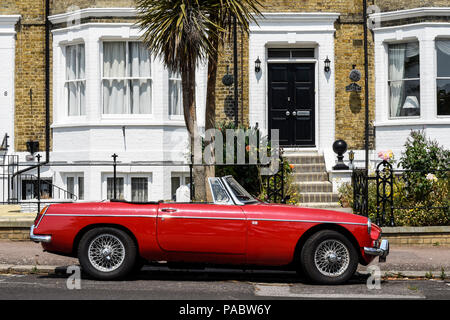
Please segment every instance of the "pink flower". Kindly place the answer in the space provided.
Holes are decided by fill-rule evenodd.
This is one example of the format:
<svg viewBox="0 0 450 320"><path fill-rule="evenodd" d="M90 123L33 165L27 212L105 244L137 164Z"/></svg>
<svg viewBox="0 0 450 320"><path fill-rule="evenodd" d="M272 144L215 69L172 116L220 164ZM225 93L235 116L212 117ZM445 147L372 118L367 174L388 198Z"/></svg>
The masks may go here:
<svg viewBox="0 0 450 320"><path fill-rule="evenodd" d="M382 151L378 152L378 157L383 160L386 161L388 161L392 159L393 158L393 154L392 150L387 150L389 151Z"/></svg>

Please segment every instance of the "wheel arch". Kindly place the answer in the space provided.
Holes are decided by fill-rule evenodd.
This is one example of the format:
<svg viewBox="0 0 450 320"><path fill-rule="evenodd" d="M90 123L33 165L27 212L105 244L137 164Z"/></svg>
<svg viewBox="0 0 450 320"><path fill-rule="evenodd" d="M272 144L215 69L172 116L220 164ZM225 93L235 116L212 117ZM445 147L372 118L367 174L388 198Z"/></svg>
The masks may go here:
<svg viewBox="0 0 450 320"><path fill-rule="evenodd" d="M119 224L103 223L97 223L95 224L91 224L84 227L77 233L74 239L72 247L72 255L75 256L77 255L78 246L84 234L93 229L98 228L106 227L115 228L124 232L130 236L130 237L133 241L136 247L136 255L139 256L139 244L136 237L135 236L129 229L124 226Z"/></svg>
<svg viewBox="0 0 450 320"><path fill-rule="evenodd" d="M295 264L299 263L298 259L299 259L301 251L306 241L314 234L320 231L325 230L332 230L340 233L346 237L350 241L357 252L358 256L359 263L364 262L358 242L354 235L350 231L344 227L340 225L332 223L322 223L312 227L302 234L298 241L294 252L293 263Z"/></svg>

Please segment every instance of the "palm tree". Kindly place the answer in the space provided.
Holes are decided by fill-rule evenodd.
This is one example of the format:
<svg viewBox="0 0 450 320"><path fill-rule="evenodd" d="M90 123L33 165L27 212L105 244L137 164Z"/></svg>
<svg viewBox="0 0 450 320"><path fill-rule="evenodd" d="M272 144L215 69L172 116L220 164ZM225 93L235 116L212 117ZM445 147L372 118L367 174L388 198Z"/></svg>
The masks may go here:
<svg viewBox="0 0 450 320"><path fill-rule="evenodd" d="M195 87L195 71L197 63L208 58L208 72L205 129L215 128L215 94L217 67L219 46L223 43L224 36L231 25L231 19L234 17L243 30L248 31L249 21L254 19L252 13L258 13L259 0L137 0L138 24L143 32L143 40L152 54L161 58L165 66L171 70L181 74L183 98L183 113L191 144L191 151L199 138L196 114ZM206 200L206 190L205 169L201 166L194 166L195 199L200 200ZM209 171L207 176L215 175Z"/></svg>
<svg viewBox="0 0 450 320"><path fill-rule="evenodd" d="M210 11L208 16L215 26L215 30L210 30L208 38L213 49L208 56L208 67L207 90L208 94L206 98L205 129L206 130L215 128L216 96L216 85L219 47L223 46L227 35L230 36L232 33L232 28L234 23L238 24L243 32L248 34L249 30L249 24L251 21L256 22L256 17L261 15L260 9L261 3L257 0L209 0L207 7ZM214 166L205 166L205 179L215 175ZM211 197L208 191L208 201ZM235 79L234 83L237 84L238 79ZM213 159L215 155L211 155Z"/></svg>
<svg viewBox="0 0 450 320"><path fill-rule="evenodd" d="M143 41L154 56L160 57L166 67L173 71L181 74L183 98L183 112L186 125L190 138L191 152L199 136L196 115L195 86L195 72L197 64L214 51L208 36L212 35L216 27L208 17L209 12L206 7L202 5L204 1L196 0L137 0L138 24L143 32ZM200 166L194 166L195 198L199 200L206 199L204 168Z"/></svg>

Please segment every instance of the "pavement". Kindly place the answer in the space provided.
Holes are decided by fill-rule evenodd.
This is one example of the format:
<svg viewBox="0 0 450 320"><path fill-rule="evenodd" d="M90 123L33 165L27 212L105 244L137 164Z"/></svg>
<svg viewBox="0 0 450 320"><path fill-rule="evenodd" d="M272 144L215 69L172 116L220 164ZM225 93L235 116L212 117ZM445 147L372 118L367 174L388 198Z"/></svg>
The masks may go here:
<svg viewBox="0 0 450 320"><path fill-rule="evenodd" d="M391 246L389 255L386 263L378 263L377 259L368 266L359 266L357 271L363 274L368 272L368 267L378 265L383 276L406 277L420 278L434 276L432 277L440 278L444 272L446 278L450 278L450 246L429 246L425 247L411 246ZM48 272L52 273L60 270L64 271L67 266L79 264L78 259L69 257L60 256L46 252L44 252L40 244L29 241L0 240L0 273L11 272Z"/></svg>

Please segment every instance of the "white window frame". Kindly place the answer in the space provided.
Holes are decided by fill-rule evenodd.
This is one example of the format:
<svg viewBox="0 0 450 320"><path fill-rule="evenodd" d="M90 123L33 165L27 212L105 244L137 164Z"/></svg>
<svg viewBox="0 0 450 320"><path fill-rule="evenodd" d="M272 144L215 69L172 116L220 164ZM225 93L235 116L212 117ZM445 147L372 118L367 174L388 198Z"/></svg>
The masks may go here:
<svg viewBox="0 0 450 320"><path fill-rule="evenodd" d="M78 42L69 43L62 46L63 53L64 59L64 86L63 84L65 107L65 115L71 118L75 117L86 116L86 99L87 93L86 70L86 44L82 41L76 41ZM84 78L80 78L69 80L67 78L67 48L71 46L76 47L77 57L76 61L77 69L79 64L78 57L78 51L81 44L84 48L84 60L85 58L84 64L85 68L84 73ZM68 85L71 83L84 83L85 88L84 99L84 112L82 112L81 107L81 91L77 90L78 103L77 107L77 111L78 111L76 115L70 115L69 110L68 89Z"/></svg>
<svg viewBox="0 0 450 320"><path fill-rule="evenodd" d="M173 197L172 190L172 178L180 178L180 186L187 185L190 183L186 180L190 178L190 173L188 172L171 172L170 181L170 195L171 199Z"/></svg>
<svg viewBox="0 0 450 320"><path fill-rule="evenodd" d="M122 119L123 117L130 118L134 118L151 117L154 113L153 107L154 105L154 100L153 89L154 85L153 80L154 65L153 61L153 57L149 53L150 71L150 77L132 77L128 76L129 42L143 42L136 39L118 39L100 38L100 55L99 53L100 60L99 62L100 66L100 113L102 118L111 119ZM125 55L125 77L104 77L104 71L103 67L104 63L103 57L104 53L104 42L121 42L125 43L126 52ZM117 80L126 82L126 107L126 112L122 114L110 114L104 112L104 106L103 81L105 80ZM135 114L131 113L130 104L130 99L129 95L130 93L129 86L130 80L145 80L150 81L150 113Z"/></svg>
<svg viewBox="0 0 450 320"><path fill-rule="evenodd" d="M387 98L388 107L387 109L388 115L388 119L394 120L413 119L420 119L423 113L422 108L422 89L421 91L422 86L421 82L422 74L421 66L420 41L417 39L412 39L404 41L396 42L386 42L385 45L387 49L387 74L386 78L387 80L386 84L388 97ZM414 42L418 43L419 47L419 72L420 78L406 78L394 80L390 80L389 75L389 45L403 44L414 43ZM392 116L390 112L391 111L390 98L390 85L388 85L392 82L397 82L400 81L404 82L409 81L419 81L419 115L405 116Z"/></svg>
<svg viewBox="0 0 450 320"><path fill-rule="evenodd" d="M67 191L69 191L68 179L73 177L74 181L74 187L73 194L77 197L77 201L78 200L84 200L86 196L86 181L84 177L84 173L78 173L80 172L75 173L69 172L71 173L62 173L64 181L65 189ZM83 178L83 198L81 199L80 197L80 193L79 178Z"/></svg>
<svg viewBox="0 0 450 320"><path fill-rule="evenodd" d="M116 174L116 178L124 178L124 200L131 201L132 192L131 189L132 188L131 181L132 178L147 178L147 191L148 199L145 201L149 201L152 195L151 193L152 187L152 180L153 175L151 172L145 173L128 173L118 172ZM102 199L107 199L107 179L115 177L112 172L108 172L106 173L102 173Z"/></svg>

